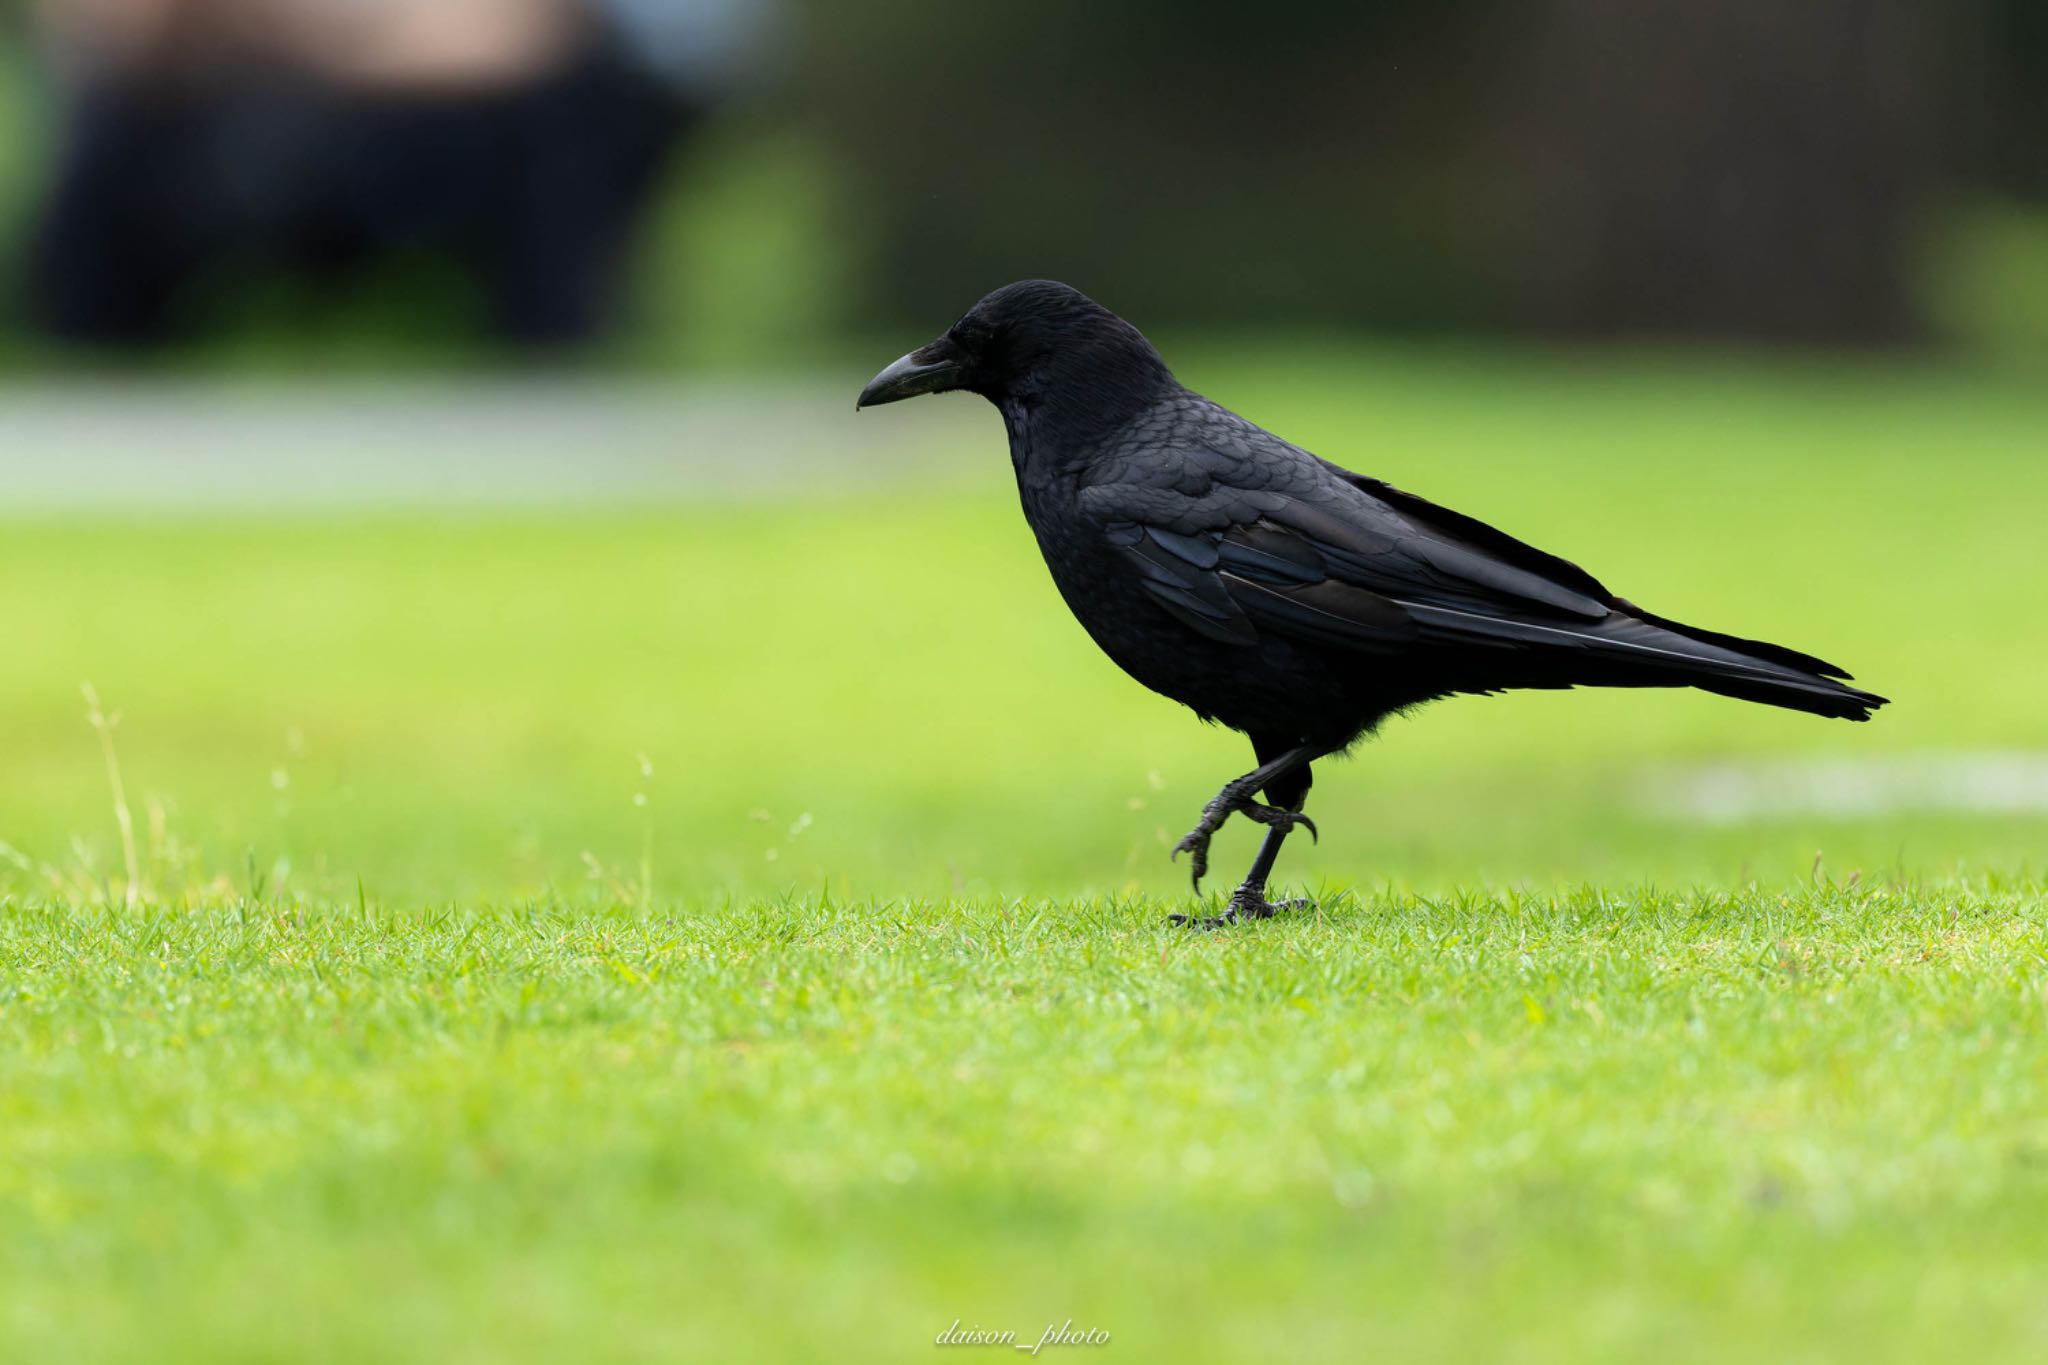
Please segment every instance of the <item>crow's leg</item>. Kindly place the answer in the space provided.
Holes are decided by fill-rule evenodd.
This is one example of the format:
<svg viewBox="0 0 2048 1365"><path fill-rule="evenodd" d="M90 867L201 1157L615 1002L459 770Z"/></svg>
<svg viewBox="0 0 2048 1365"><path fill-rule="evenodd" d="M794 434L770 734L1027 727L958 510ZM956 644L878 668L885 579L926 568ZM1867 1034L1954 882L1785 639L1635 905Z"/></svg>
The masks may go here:
<svg viewBox="0 0 2048 1365"><path fill-rule="evenodd" d="M1279 785L1283 791L1292 791L1289 781L1328 751L1313 745L1297 745L1267 760L1261 752L1262 766L1227 784L1205 807L1199 824L1173 849L1176 859L1183 851L1191 854L1191 871L1196 892L1207 869L1207 852L1212 837L1232 813L1239 813L1269 827L1270 855L1277 856L1278 844L1270 839L1301 825L1317 838L1315 824L1298 810L1282 805L1266 805L1254 799L1257 792ZM1269 850L1263 847L1255 871L1262 862L1270 873ZM1301 783L1301 795L1306 793L1306 781ZM1257 878L1263 886L1264 876Z"/></svg>
<svg viewBox="0 0 2048 1365"><path fill-rule="evenodd" d="M1267 831L1252 865L1243 880L1233 893L1225 914L1226 918L1268 918L1281 911L1308 908L1312 903L1305 898L1270 903L1265 896L1266 885L1283 844L1292 826L1276 824ZM1312 769L1305 764L1268 783L1264 793L1273 806L1299 813L1305 803L1312 781Z"/></svg>
<svg viewBox="0 0 2048 1365"><path fill-rule="evenodd" d="M1304 899L1271 903L1265 898L1264 889L1293 822L1271 824L1251 867L1222 914L1214 917L1170 916L1170 922L1202 928L1218 928L1241 919L1266 919L1281 911L1303 908L1312 903ZM1293 760L1295 752L1287 743L1254 738L1255 751L1265 771L1278 766L1282 770L1264 784L1264 793L1275 809L1299 814L1312 784L1311 760L1324 752L1318 749L1296 766L1283 766L1282 760Z"/></svg>

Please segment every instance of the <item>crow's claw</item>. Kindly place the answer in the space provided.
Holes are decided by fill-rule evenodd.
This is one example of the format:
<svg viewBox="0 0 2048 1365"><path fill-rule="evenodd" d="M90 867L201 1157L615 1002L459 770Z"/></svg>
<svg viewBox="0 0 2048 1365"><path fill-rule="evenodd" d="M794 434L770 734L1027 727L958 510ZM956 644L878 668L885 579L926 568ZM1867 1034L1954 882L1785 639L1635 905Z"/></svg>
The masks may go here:
<svg viewBox="0 0 2048 1365"><path fill-rule="evenodd" d="M1201 880L1207 869L1207 853L1213 829L1199 827L1180 840L1173 849L1171 857L1175 862L1183 852L1191 854L1191 867L1193 888L1199 894Z"/></svg>
<svg viewBox="0 0 2048 1365"><path fill-rule="evenodd" d="M1302 812L1251 802L1247 802L1238 808L1241 813L1253 820L1268 827L1290 829L1300 826L1310 833L1312 840L1319 843L1319 834L1313 821Z"/></svg>
<svg viewBox="0 0 2048 1365"><path fill-rule="evenodd" d="M1199 894L1201 879L1206 874L1208 849L1211 839L1233 812L1242 814L1260 824L1277 829L1307 828L1313 839L1320 840L1313 821L1301 812L1261 803L1248 794L1240 795L1227 789L1206 805L1198 825L1176 844L1171 857L1176 861L1183 852L1191 854L1192 885Z"/></svg>

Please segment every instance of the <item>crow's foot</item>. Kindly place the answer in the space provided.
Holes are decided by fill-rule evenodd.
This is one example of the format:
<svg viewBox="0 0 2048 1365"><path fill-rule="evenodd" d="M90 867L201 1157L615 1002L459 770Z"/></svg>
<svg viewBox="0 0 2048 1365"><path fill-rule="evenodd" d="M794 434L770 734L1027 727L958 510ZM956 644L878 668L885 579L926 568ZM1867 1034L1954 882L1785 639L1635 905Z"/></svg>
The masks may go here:
<svg viewBox="0 0 2048 1365"><path fill-rule="evenodd" d="M1259 890L1240 886L1220 915L1207 917L1179 914L1169 915L1169 923L1196 929L1218 929L1246 920L1269 919L1282 912L1312 908L1314 902L1303 897L1270 903Z"/></svg>
<svg viewBox="0 0 2048 1365"><path fill-rule="evenodd" d="M1261 893L1241 887L1233 894L1227 912L1237 917L1249 919L1266 919L1287 911L1313 909L1314 902L1307 898L1296 898L1273 902L1267 901Z"/></svg>
<svg viewBox="0 0 2048 1365"><path fill-rule="evenodd" d="M1176 861L1182 853L1190 853L1193 887L1199 892L1201 880L1207 871L1209 846L1213 836L1233 812L1242 814L1258 823L1277 829L1290 830L1297 826L1307 829L1313 839L1319 838L1315 823L1301 812L1268 805L1257 801L1249 794L1227 788L1206 805L1199 824L1175 846L1172 856Z"/></svg>

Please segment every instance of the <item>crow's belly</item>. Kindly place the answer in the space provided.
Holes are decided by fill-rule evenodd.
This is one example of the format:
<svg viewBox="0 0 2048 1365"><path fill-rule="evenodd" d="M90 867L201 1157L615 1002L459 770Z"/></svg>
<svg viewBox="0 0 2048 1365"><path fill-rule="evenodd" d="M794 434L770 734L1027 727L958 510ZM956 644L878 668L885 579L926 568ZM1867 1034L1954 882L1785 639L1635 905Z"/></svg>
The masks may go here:
<svg viewBox="0 0 2048 1365"><path fill-rule="evenodd" d="M1319 648L1270 634L1248 646L1212 639L1174 617L1149 594L1124 560L1108 551L1101 533L1070 515L1043 516L1027 496L1026 509L1053 580L1074 615L1098 645L1124 671L1145 686L1231 728L1273 740L1341 747L1391 713L1447 692L1421 660Z"/></svg>
<svg viewBox="0 0 2048 1365"><path fill-rule="evenodd" d="M1341 746L1391 712L1438 695L1442 690L1374 656L1311 651L1271 635L1255 645L1236 645L1210 639L1179 622L1138 589L1127 592L1105 591L1099 584L1086 593L1065 593L1078 619L1105 654L1141 684L1233 729L1298 742Z"/></svg>

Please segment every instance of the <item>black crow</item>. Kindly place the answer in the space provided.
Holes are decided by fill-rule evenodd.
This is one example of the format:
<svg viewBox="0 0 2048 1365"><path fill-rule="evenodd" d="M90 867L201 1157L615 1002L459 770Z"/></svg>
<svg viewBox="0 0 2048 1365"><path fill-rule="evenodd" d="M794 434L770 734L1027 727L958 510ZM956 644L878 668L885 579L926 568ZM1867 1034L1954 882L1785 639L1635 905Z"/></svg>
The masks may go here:
<svg viewBox="0 0 2048 1365"><path fill-rule="evenodd" d="M1220 922L1275 913L1264 891L1282 842L1293 827L1316 828L1302 812L1314 760L1344 750L1390 715L1449 694L1581 686L1684 686L1832 717L1863 721L1886 699L1845 685L1841 668L1785 648L1682 625L1617 598L1585 571L1478 521L1319 458L1180 385L1138 329L1069 286L1028 280L992 292L936 340L889 365L860 394L859 408L955 389L989 399L1004 418L1024 512L1062 597L1097 644L1138 682L1248 736L1259 766L1224 786L1174 853L1189 852L1198 892L1212 835L1235 812L1269 828Z"/></svg>

